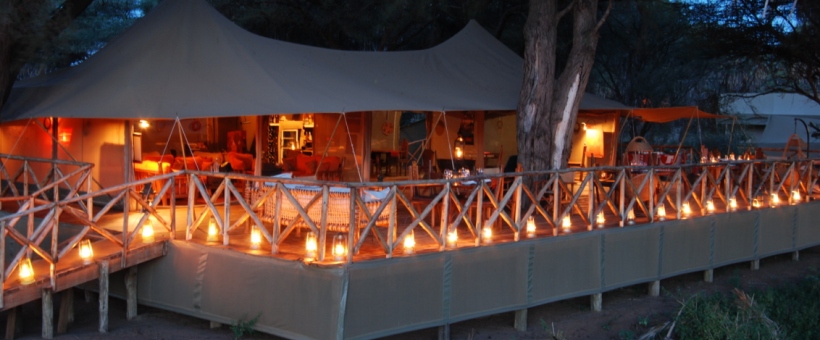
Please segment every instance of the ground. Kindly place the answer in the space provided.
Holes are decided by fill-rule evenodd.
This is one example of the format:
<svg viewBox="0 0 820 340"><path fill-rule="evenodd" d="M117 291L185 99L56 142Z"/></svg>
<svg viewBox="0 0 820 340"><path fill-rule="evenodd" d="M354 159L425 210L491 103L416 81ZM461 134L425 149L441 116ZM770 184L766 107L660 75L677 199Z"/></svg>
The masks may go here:
<svg viewBox="0 0 820 340"><path fill-rule="evenodd" d="M513 313L505 313L453 324L451 330L451 339L552 339L553 330L565 339L635 339L653 327L674 320L682 298L698 293L729 292L736 287L749 290L786 284L796 281L810 274L815 274L820 266L820 246L800 251L798 261L793 261L790 253L760 260L760 270L751 270L749 262L719 268L714 271L713 283L703 282L703 272L694 273L662 280L660 297L647 296L647 284L627 287L603 294L603 310L599 312L590 311L589 297L572 299L531 308L528 313L528 327L526 332L515 331L512 326ZM109 332L105 334L98 333L97 303L96 296L86 303L84 291L77 290L75 295L76 321L65 335L57 335L58 339L232 339L234 335L228 324L211 330L210 322L143 306L139 306L139 315L135 320L125 321L125 302L115 298L110 299ZM24 307L24 326L17 339L40 339L40 305L29 304ZM436 339L438 329L426 329L387 338L392 340L415 339ZM272 336L257 333L242 339L279 339ZM0 322L0 326L5 333L5 322ZM5 319L5 312L0 314L0 321Z"/></svg>

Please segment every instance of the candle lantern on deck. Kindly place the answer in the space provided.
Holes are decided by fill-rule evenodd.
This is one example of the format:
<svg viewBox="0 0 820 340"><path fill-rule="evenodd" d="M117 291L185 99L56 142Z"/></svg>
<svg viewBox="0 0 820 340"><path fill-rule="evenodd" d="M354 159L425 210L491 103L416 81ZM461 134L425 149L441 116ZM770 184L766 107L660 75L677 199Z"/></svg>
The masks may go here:
<svg viewBox="0 0 820 340"><path fill-rule="evenodd" d="M684 203L683 202L682 209L683 217L684 219L689 218L692 212L691 208L688 202Z"/></svg>
<svg viewBox="0 0 820 340"><path fill-rule="evenodd" d="M493 233L492 231L492 227L487 225L485 225L482 229L482 241L487 244L492 242Z"/></svg>
<svg viewBox="0 0 820 340"><path fill-rule="evenodd" d="M770 207L773 208L774 208L778 206L780 202L779 197L776 193L772 193L770 199Z"/></svg>
<svg viewBox="0 0 820 340"><path fill-rule="evenodd" d="M211 217L209 220L207 232L207 242L214 242L218 241L218 230L217 223L214 217Z"/></svg>
<svg viewBox="0 0 820 340"><path fill-rule="evenodd" d="M19 276L21 285L26 285L30 284L34 282L34 273L32 263L30 258L26 257L20 261L19 268Z"/></svg>
<svg viewBox="0 0 820 340"><path fill-rule="evenodd" d="M526 230L528 238L532 238L536 236L536 226L535 221L533 216L529 216L527 220Z"/></svg>
<svg viewBox="0 0 820 340"><path fill-rule="evenodd" d="M306 236L305 244L305 248L306 254L305 256L307 260L314 260L317 256L318 245L317 240L317 235L313 231L309 231Z"/></svg>
<svg viewBox="0 0 820 340"><path fill-rule="evenodd" d="M756 209L760 208L761 206L761 199L757 198L754 198L752 202L752 207Z"/></svg>
<svg viewBox="0 0 820 340"><path fill-rule="evenodd" d="M346 259L348 252L347 246L347 242L346 238L344 234L338 233L340 234L335 235L333 239L332 246L332 251L333 257L335 261L343 261Z"/></svg>
<svg viewBox="0 0 820 340"><path fill-rule="evenodd" d="M86 239L81 241L78 245L80 258L83 260L83 264L90 264L93 258L93 250L91 240Z"/></svg>
<svg viewBox="0 0 820 340"><path fill-rule="evenodd" d="M629 211L627 213L627 224L630 225L634 225L635 223L635 216L634 209L629 209Z"/></svg>
<svg viewBox="0 0 820 340"><path fill-rule="evenodd" d="M152 221L149 219L147 219L144 224L142 228L142 241L145 243L149 243L154 242L154 229Z"/></svg>
<svg viewBox="0 0 820 340"><path fill-rule="evenodd" d="M455 248L457 247L458 239L458 234L457 229L454 228L453 230L448 233L447 238L447 242L450 247Z"/></svg>
<svg viewBox="0 0 820 340"><path fill-rule="evenodd" d="M414 253L414 249L416 242L415 243L414 231L411 230L409 234L405 236L403 243L404 253L404 254L409 255Z"/></svg>
<svg viewBox="0 0 820 340"><path fill-rule="evenodd" d="M657 216L659 221L665 221L666 219L666 212L664 203L660 203L657 209Z"/></svg>
<svg viewBox="0 0 820 340"><path fill-rule="evenodd" d="M737 203L737 201L735 197L731 197L729 201L729 207L730 211L736 211L738 206Z"/></svg>
<svg viewBox="0 0 820 340"><path fill-rule="evenodd" d="M572 224L571 221L571 217L568 213L568 215L564 216L562 222L562 228L565 233L567 233L571 231Z"/></svg>
<svg viewBox="0 0 820 340"><path fill-rule="evenodd" d="M603 228L605 223L605 216L603 211L602 211L598 213L596 219L596 223L599 228Z"/></svg>
<svg viewBox="0 0 820 340"><path fill-rule="evenodd" d="M794 190L792 191L791 200L791 205L793 205L797 204L801 202L801 195L799 191L800 190Z"/></svg>
<svg viewBox="0 0 820 340"><path fill-rule="evenodd" d="M465 142L463 137L459 135L454 144L454 154L457 159L463 159L464 155L465 146Z"/></svg>
<svg viewBox="0 0 820 340"><path fill-rule="evenodd" d="M253 226L251 230L250 239L251 244L250 248L254 250L256 250L260 249L262 238L262 236L261 231L258 226Z"/></svg>
<svg viewBox="0 0 820 340"><path fill-rule="evenodd" d="M707 214L711 215L712 214L715 212L715 206L713 200L709 199L706 203L706 206Z"/></svg>

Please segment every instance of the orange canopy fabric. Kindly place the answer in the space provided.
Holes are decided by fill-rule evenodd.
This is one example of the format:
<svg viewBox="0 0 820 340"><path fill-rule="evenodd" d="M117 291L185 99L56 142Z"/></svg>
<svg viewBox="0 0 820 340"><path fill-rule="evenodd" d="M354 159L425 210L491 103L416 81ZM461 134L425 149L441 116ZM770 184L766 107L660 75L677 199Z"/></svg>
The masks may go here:
<svg viewBox="0 0 820 340"><path fill-rule="evenodd" d="M693 106L686 107L651 108L636 108L623 113L622 116L627 116L631 115L632 117L646 122L661 123L665 123L681 119L702 118L712 119L727 118L731 118L731 116L718 115L704 112Z"/></svg>

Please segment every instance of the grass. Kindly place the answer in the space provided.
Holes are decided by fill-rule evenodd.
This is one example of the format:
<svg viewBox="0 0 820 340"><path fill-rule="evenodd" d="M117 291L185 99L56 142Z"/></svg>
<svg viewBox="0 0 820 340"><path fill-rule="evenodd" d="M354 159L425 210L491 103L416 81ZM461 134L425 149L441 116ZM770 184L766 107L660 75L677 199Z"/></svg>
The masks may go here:
<svg viewBox="0 0 820 340"><path fill-rule="evenodd" d="M810 274L795 285L770 288L747 293L737 288L730 294L695 295L684 301L675 329L676 339L813 339L820 337L816 319L820 319L820 303L817 303L817 296L820 296L820 276Z"/></svg>
<svg viewBox="0 0 820 340"><path fill-rule="evenodd" d="M259 319L262 314L259 314L253 318L246 321L244 317L231 326L230 328L234 336L234 339L239 339L246 335L251 335L255 332L254 328Z"/></svg>

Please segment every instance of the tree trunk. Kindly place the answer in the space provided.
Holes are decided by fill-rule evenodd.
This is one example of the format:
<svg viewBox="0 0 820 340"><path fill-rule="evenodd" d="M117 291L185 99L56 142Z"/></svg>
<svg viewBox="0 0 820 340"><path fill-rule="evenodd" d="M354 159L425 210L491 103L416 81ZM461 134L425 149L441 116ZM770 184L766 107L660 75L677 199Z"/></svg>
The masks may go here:
<svg viewBox="0 0 820 340"><path fill-rule="evenodd" d="M599 21L597 17L597 0L576 0L571 4L573 32L572 46L567 63L560 75L556 78L556 68L557 24L566 11L557 12L553 1L532 0L524 34L526 43L525 53L524 80L517 114L518 159L525 170L557 169L566 167L571 148L570 140L577 113L593 64L598 37Z"/></svg>

